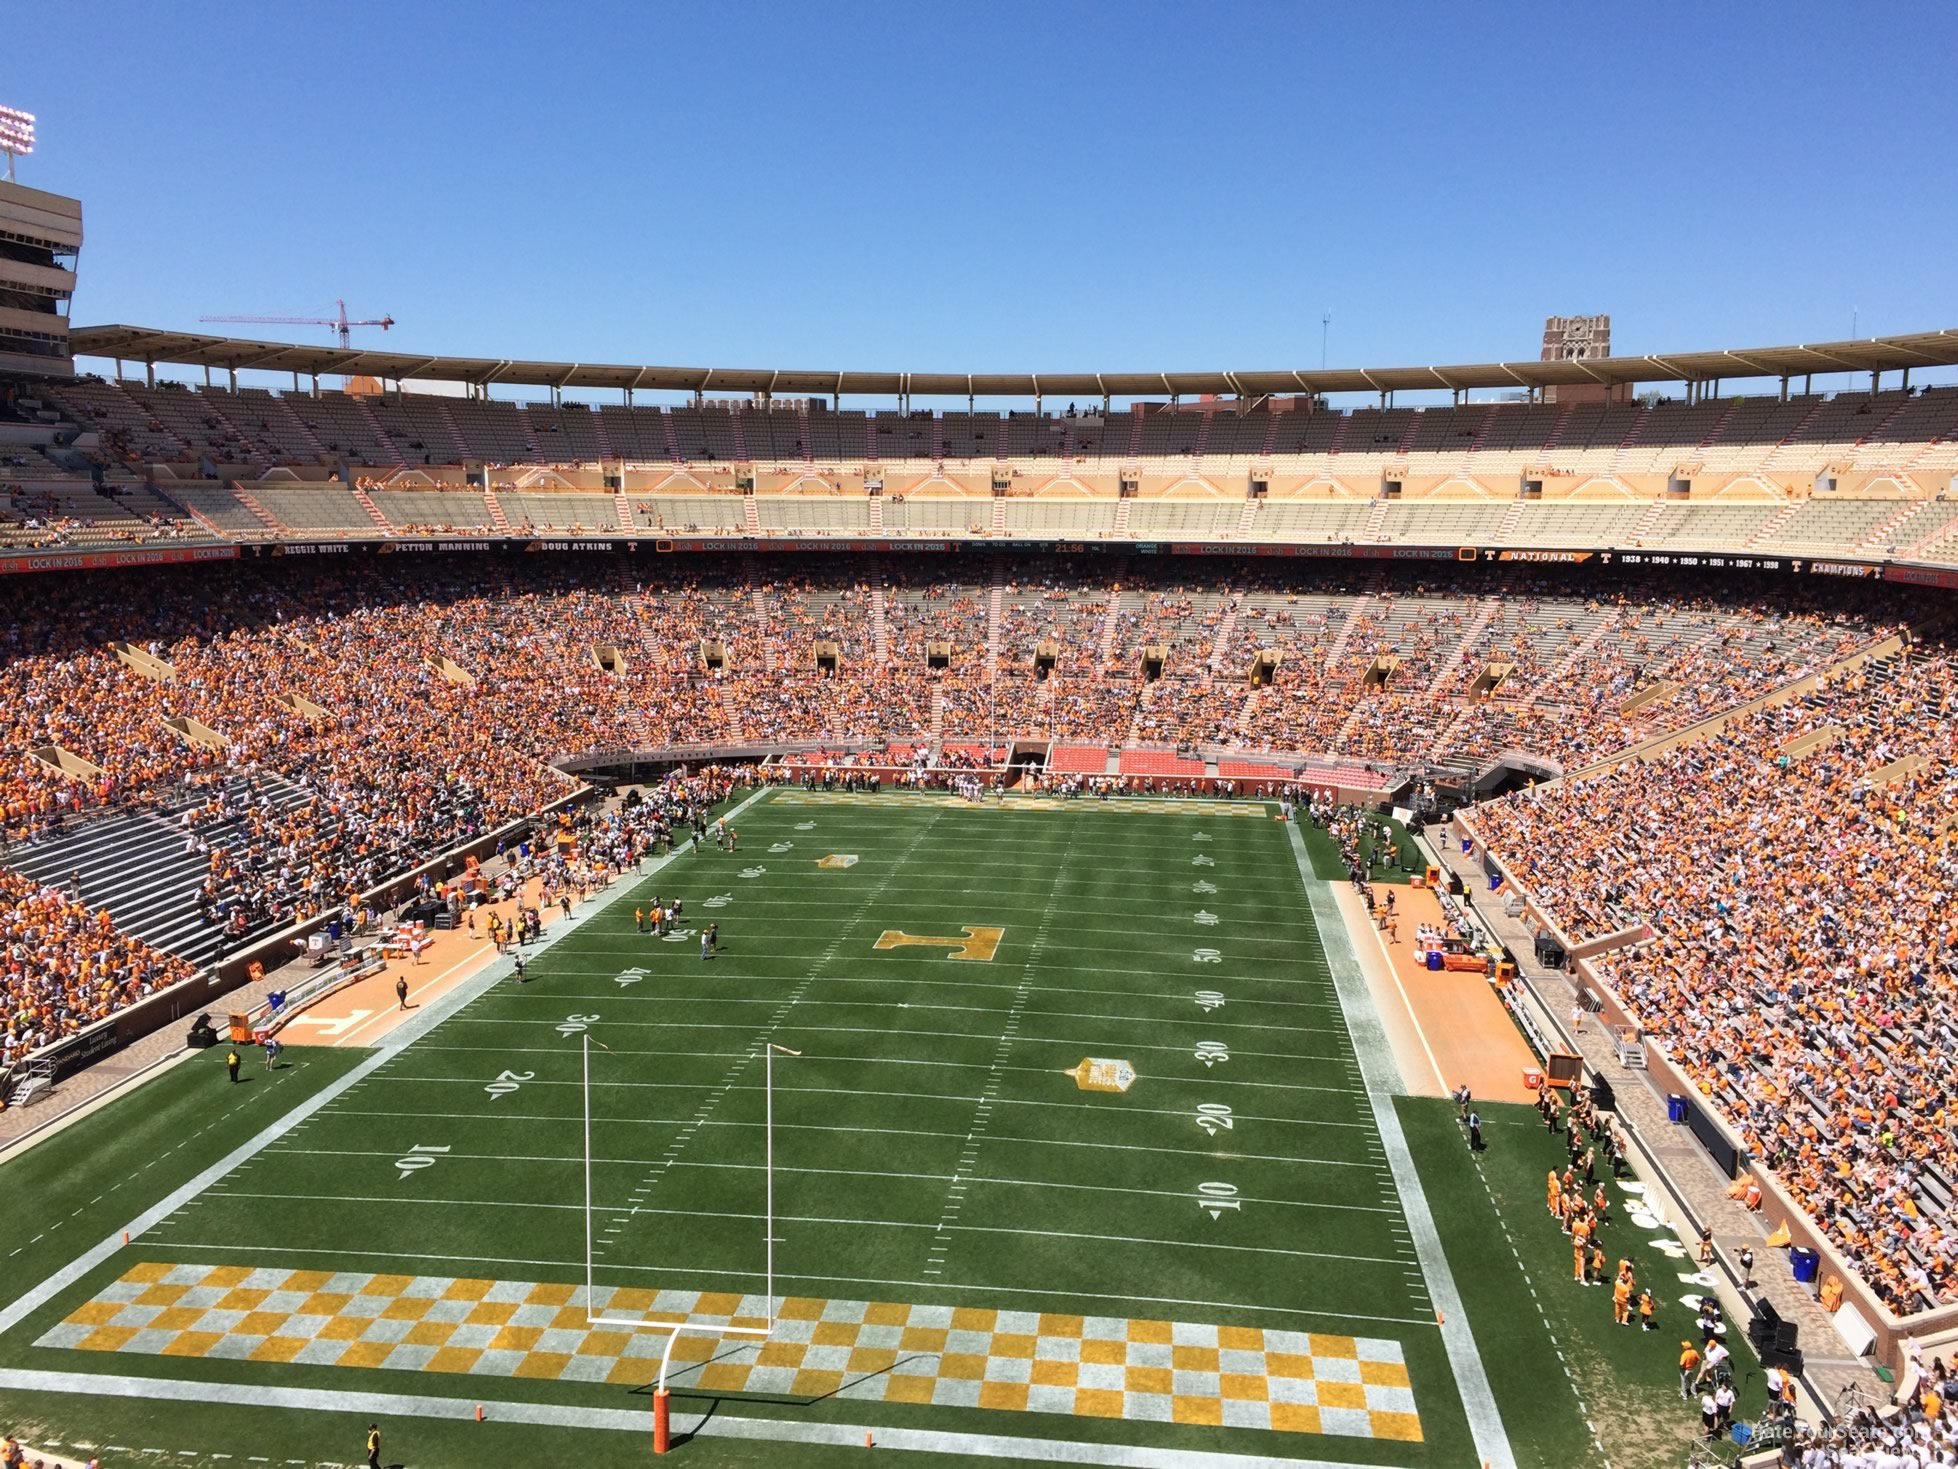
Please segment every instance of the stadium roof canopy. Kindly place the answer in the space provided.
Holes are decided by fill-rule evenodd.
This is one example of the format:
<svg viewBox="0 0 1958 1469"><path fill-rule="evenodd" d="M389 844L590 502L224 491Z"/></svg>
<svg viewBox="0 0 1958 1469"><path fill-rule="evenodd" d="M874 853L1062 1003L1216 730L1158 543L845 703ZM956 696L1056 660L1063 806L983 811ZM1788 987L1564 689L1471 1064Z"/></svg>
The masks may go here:
<svg viewBox="0 0 1958 1469"><path fill-rule="evenodd" d="M346 373L384 380L458 382L484 388L501 384L561 389L674 390L698 393L990 397L1144 397L1204 394L1269 395L1273 394L1539 388L1582 384L1705 383L1726 379L1783 378L1850 371L1878 373L1915 368L1958 366L1958 329L1830 343L1644 356L1446 366L1236 371L982 374L644 366L432 356L411 353L257 341L121 325L76 328L70 335L75 356L313 376Z"/></svg>

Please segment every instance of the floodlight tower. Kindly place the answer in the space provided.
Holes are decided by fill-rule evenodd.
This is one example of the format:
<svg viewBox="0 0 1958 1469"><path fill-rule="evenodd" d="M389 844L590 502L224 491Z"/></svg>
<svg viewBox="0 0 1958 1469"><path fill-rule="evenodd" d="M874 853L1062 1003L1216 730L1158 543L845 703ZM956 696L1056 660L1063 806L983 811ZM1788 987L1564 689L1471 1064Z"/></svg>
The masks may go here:
<svg viewBox="0 0 1958 1469"><path fill-rule="evenodd" d="M0 152L6 156L6 182L15 183L15 160L17 156L29 156L34 151L36 118L33 114L10 107L0 106Z"/></svg>

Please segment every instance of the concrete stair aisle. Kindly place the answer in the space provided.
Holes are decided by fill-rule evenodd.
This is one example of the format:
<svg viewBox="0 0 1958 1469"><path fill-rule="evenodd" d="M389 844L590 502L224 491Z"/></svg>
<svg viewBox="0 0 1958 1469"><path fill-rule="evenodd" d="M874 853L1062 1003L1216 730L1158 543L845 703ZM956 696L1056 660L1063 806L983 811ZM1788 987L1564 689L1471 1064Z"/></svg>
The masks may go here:
<svg viewBox="0 0 1958 1469"><path fill-rule="evenodd" d="M1543 448L1546 453L1560 446L1576 407L1574 403L1566 403L1561 409L1559 414L1545 440ZM1491 413L1489 421L1493 422L1495 416Z"/></svg>
<svg viewBox="0 0 1958 1469"><path fill-rule="evenodd" d="M1528 709L1553 690L1577 667L1618 624L1622 613L1614 609L1606 612L1577 644L1554 666L1546 673L1541 681L1527 689L1516 702L1518 709Z"/></svg>
<svg viewBox="0 0 1958 1469"><path fill-rule="evenodd" d="M1791 501L1786 503L1765 521L1743 544L1749 548L1765 543L1772 543L1777 535L1796 514L1799 508L1798 502Z"/></svg>
<svg viewBox="0 0 1958 1469"><path fill-rule="evenodd" d="M996 495L992 499L989 531L993 536L1003 536L1006 530L1005 497Z"/></svg>
<svg viewBox="0 0 1958 1469"><path fill-rule="evenodd" d="M1774 452L1788 445L1802 433L1824 409L1827 400L1819 395L1814 397L1802 418L1777 442L1769 453L1763 460L1764 464L1772 462Z"/></svg>
<svg viewBox="0 0 1958 1469"><path fill-rule="evenodd" d="M475 457L470 450L448 404L438 397L435 401L437 419L450 441L454 462L460 463Z"/></svg>
<svg viewBox="0 0 1958 1469"><path fill-rule="evenodd" d="M751 535L758 535L761 530L756 499L752 492L743 496L743 521L745 531Z"/></svg>
<svg viewBox="0 0 1958 1469"><path fill-rule="evenodd" d="M932 417L931 446L931 456L936 470L942 472L945 455L944 418L942 414L934 413Z"/></svg>
<svg viewBox="0 0 1958 1469"><path fill-rule="evenodd" d="M989 683L997 678L1003 638L1003 607L1005 591L1003 562L995 555L992 581L988 601L988 622L986 640L986 678Z"/></svg>
<svg viewBox="0 0 1958 1469"><path fill-rule="evenodd" d="M798 420L802 462L807 466L814 464L812 416L808 397L803 397L798 406Z"/></svg>
<svg viewBox="0 0 1958 1469"><path fill-rule="evenodd" d="M932 687L929 723L929 745L928 760L934 765L938 763L942 755L945 699L942 685L935 683Z"/></svg>
<svg viewBox="0 0 1958 1469"><path fill-rule="evenodd" d="M1899 396L1889 412L1856 441L1856 445L1859 449L1874 440L1880 440L1883 433L1914 401L1907 393Z"/></svg>
<svg viewBox="0 0 1958 1469"><path fill-rule="evenodd" d="M738 404L730 411L730 429L736 460L745 462L750 459L746 441L743 421L744 413Z"/></svg>
<svg viewBox="0 0 1958 1469"><path fill-rule="evenodd" d="M1383 498L1376 497L1370 504L1368 516L1362 530L1360 539L1367 542L1375 542L1383 539L1388 502Z"/></svg>
<svg viewBox="0 0 1958 1469"><path fill-rule="evenodd" d="M1738 398L1728 399L1722 412L1711 427L1697 444L1696 448L1703 451L1716 441L1737 412L1742 400Z"/></svg>
<svg viewBox="0 0 1958 1469"><path fill-rule="evenodd" d="M519 406L516 410L516 417L529 457L533 462L542 463L546 459L540 441L526 406Z"/></svg>
<svg viewBox="0 0 1958 1469"><path fill-rule="evenodd" d="M766 595L758 584L751 584L750 597L759 645L763 655L765 671L773 671L775 667L772 643L769 636L770 618ZM750 575L752 581L758 582L762 568L754 563L754 558L750 557Z"/></svg>
<svg viewBox="0 0 1958 1469"><path fill-rule="evenodd" d="M271 463L256 435L245 433L225 409L220 399L214 395L204 397L201 401L201 406L215 417L235 438L235 442L245 450L246 463L258 469L263 469Z"/></svg>
<svg viewBox="0 0 1958 1469"><path fill-rule="evenodd" d="M996 420L996 435L994 456L995 462L1004 463L1009 459L1008 422L1006 415L1002 414Z"/></svg>
<svg viewBox="0 0 1958 1469"><path fill-rule="evenodd" d="M484 498L491 523L500 534L507 535L512 534L513 528L506 515L498 497L493 491L485 491Z"/></svg>
<svg viewBox="0 0 1958 1469"><path fill-rule="evenodd" d="M614 506L620 529L626 532L635 531L635 518L630 499L622 492L616 492L613 497Z"/></svg>
<svg viewBox="0 0 1958 1469"><path fill-rule="evenodd" d="M888 667L890 653L885 590L883 584L883 567L880 561L874 561L871 566L870 609L874 659L879 670Z"/></svg>
<svg viewBox="0 0 1958 1469"><path fill-rule="evenodd" d="M398 528L389 522L369 493L356 482L351 488L352 495L373 522L386 533L394 533Z"/></svg>
<svg viewBox="0 0 1958 1469"><path fill-rule="evenodd" d="M1340 413L1338 417L1333 438L1326 452L1333 457L1344 452L1349 431L1353 422L1353 415L1349 413Z"/></svg>
<svg viewBox="0 0 1958 1469"><path fill-rule="evenodd" d="M1113 533L1118 539L1128 536L1131 517L1132 498L1124 497L1118 500L1115 518Z"/></svg>
<svg viewBox="0 0 1958 1469"><path fill-rule="evenodd" d="M1497 418L1496 409L1484 407L1468 446L1468 454L1473 455L1483 450Z"/></svg>
<svg viewBox="0 0 1958 1469"><path fill-rule="evenodd" d="M1500 596L1492 595L1481 600L1471 623L1454 649L1432 678L1425 693L1431 698L1437 697L1465 662L1477 640L1500 608L1502 600Z"/></svg>
<svg viewBox="0 0 1958 1469"><path fill-rule="evenodd" d="M864 457L868 463L881 463L882 454L878 439L876 417L875 413L865 412L863 419L865 436Z"/></svg>
<svg viewBox="0 0 1958 1469"><path fill-rule="evenodd" d="M1494 532L1494 539L1497 546L1504 547L1509 545L1523 517L1524 502L1519 498L1511 502L1506 508Z"/></svg>
<svg viewBox="0 0 1958 1469"><path fill-rule="evenodd" d="M408 463L407 458L371 408L365 396L357 394L347 394L348 399L353 405L357 413L369 429L378 445L390 456L393 463L403 465Z"/></svg>
<svg viewBox="0 0 1958 1469"><path fill-rule="evenodd" d="M1904 501L1899 503L1898 509L1871 530L1857 545L1858 550L1878 551L1906 543L1910 537L1910 524L1918 517L1919 513L1933 503L1929 501Z"/></svg>
<svg viewBox="0 0 1958 1469"><path fill-rule="evenodd" d="M1214 416L1214 409L1201 413L1197 436L1191 457L1195 460L1201 460L1206 453Z"/></svg>
<svg viewBox="0 0 1958 1469"><path fill-rule="evenodd" d="M1665 501L1655 500L1648 503L1631 528L1628 538L1634 545L1641 544L1645 537L1653 533L1663 517L1666 506Z"/></svg>
<svg viewBox="0 0 1958 1469"><path fill-rule="evenodd" d="M1427 758L1431 764L1441 765L1445 764L1471 722L1476 711L1476 705L1464 702L1456 711L1438 737Z"/></svg>
<svg viewBox="0 0 1958 1469"><path fill-rule="evenodd" d="M663 437L669 455L674 465L681 465L685 461L679 443L672 414L667 408L661 408L657 410Z"/></svg>
<svg viewBox="0 0 1958 1469"><path fill-rule="evenodd" d="M1118 587L1111 590L1108 610L1098 635L1096 667L1105 669L1111 664L1114 654L1119 625L1123 594Z"/></svg>
<svg viewBox="0 0 1958 1469"><path fill-rule="evenodd" d="M1131 433L1126 455L1132 460L1139 459L1142 451L1145 405L1138 403L1131 406Z"/></svg>
<svg viewBox="0 0 1958 1469"><path fill-rule="evenodd" d="M303 417L292 408L283 395L268 394L265 400L267 418L280 417L291 432L310 448L317 461L324 462L333 457Z"/></svg>
<svg viewBox="0 0 1958 1469"><path fill-rule="evenodd" d="M868 529L874 534L881 534L885 531L884 516L884 499L880 494L870 496L868 502Z"/></svg>
<svg viewBox="0 0 1958 1469"><path fill-rule="evenodd" d="M1235 720L1234 728L1237 735L1241 737L1248 736L1254 723L1264 695L1264 689L1249 689L1243 704Z"/></svg>
<svg viewBox="0 0 1958 1469"><path fill-rule="evenodd" d="M1260 499L1247 497L1234 533L1238 538L1245 539L1252 538L1256 522L1259 517L1260 508L1263 503Z"/></svg>
<svg viewBox="0 0 1958 1469"><path fill-rule="evenodd" d="M179 453L188 457L197 457L188 442L166 424L150 408L136 400L127 390L120 381L111 379L106 385L126 406L129 412L143 421L148 432L167 438L176 446Z"/></svg>
<svg viewBox="0 0 1958 1469"><path fill-rule="evenodd" d="M1634 447L1634 441L1649 420L1653 410L1650 406L1641 405L1637 413L1628 426L1617 447L1621 453Z"/></svg>
<svg viewBox="0 0 1958 1469"><path fill-rule="evenodd" d="M1402 434L1396 444L1395 455L1403 457L1409 453L1422 421L1422 415L1420 411L1409 412Z"/></svg>
<svg viewBox="0 0 1958 1469"><path fill-rule="evenodd" d="M1280 414L1268 410L1264 434L1260 447L1259 454L1261 458L1268 458L1273 454L1280 421Z"/></svg>
<svg viewBox="0 0 1958 1469"><path fill-rule="evenodd" d="M1224 671L1240 615L1240 603L1234 596L1220 620L1207 663L1209 673L1213 678Z"/></svg>
<svg viewBox="0 0 1958 1469"><path fill-rule="evenodd" d="M603 414L594 408L588 408L584 410L590 418L596 442L601 458L608 460L615 460L620 458L609 438Z"/></svg>
<svg viewBox="0 0 1958 1469"><path fill-rule="evenodd" d="M293 535L291 529L275 518L268 509L247 490L242 482L232 482L232 489L235 497L249 512L275 534L283 536Z"/></svg>
<svg viewBox="0 0 1958 1469"><path fill-rule="evenodd" d="M1370 591L1363 594L1350 605L1347 617L1343 620L1325 657L1325 667L1336 668L1343 656L1360 617L1369 613L1374 593Z"/></svg>

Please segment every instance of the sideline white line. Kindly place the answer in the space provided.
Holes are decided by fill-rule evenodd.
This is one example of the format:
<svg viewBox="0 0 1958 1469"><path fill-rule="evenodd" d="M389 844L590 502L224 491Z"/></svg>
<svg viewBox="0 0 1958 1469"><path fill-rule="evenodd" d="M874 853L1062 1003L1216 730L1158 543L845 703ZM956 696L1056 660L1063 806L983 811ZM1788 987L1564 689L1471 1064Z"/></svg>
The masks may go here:
<svg viewBox="0 0 1958 1469"><path fill-rule="evenodd" d="M166 1398L180 1401L336 1413L356 1418L405 1418L472 1421L480 1404L489 1422L649 1433L651 1411L546 1404L533 1402L183 1381L147 1377L21 1370L0 1372L0 1386L18 1390L130 1398ZM856 1423L816 1423L791 1419L753 1418L711 1413L674 1415L675 1433L697 1437L861 1447L869 1435L881 1447L905 1451L1132 1469L1363 1469L1340 1461L1249 1455L1187 1449L1159 1449L1098 1442L922 1430Z"/></svg>
<svg viewBox="0 0 1958 1469"><path fill-rule="evenodd" d="M0 1336L124 1248L122 1236L138 1237L173 1216L213 1186L399 1056L410 1045L483 994L509 971L507 959L462 982L427 1008L382 1037L372 1055L217 1162L209 1166L122 1227L0 1310ZM589 901L581 918L594 917L625 896L636 884L620 883L607 893ZM573 920L546 931L532 952L537 954L553 946L563 934L583 931L584 923ZM734 816L767 794L762 790L726 814Z"/></svg>
<svg viewBox="0 0 1958 1469"><path fill-rule="evenodd" d="M1441 1314L1440 1332L1475 1444L1475 1456L1489 1469L1516 1469L1516 1460L1439 1237L1437 1226L1392 1101L1399 1079L1379 1016L1372 1006L1358 959L1329 884L1315 879L1300 830L1295 823L1287 826L1295 862L1316 920L1361 1071L1365 1092L1389 1163L1430 1298Z"/></svg>

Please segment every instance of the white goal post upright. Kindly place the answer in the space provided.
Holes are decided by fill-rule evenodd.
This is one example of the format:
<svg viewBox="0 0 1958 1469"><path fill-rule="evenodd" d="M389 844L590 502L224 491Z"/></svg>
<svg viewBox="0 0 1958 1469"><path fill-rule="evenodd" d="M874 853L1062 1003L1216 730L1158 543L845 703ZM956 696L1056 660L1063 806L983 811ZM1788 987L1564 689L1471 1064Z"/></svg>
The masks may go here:
<svg viewBox="0 0 1958 1469"><path fill-rule="evenodd" d="M775 1325L774 1252L773 1124L772 1064L775 1053L798 1058L802 1053L769 1041L764 1042L765 1098L765 1313L763 1325L756 1327L714 1322L674 1322L596 1314L593 1214L593 1174L590 1051L593 1041L588 1031L582 1036L582 1073L586 1310L588 1326L667 1331L668 1338L661 1356L654 1397L654 1452L666 1453L670 1446L669 1401L666 1379L675 1344L682 1334L719 1338L724 1336L769 1337Z"/></svg>

